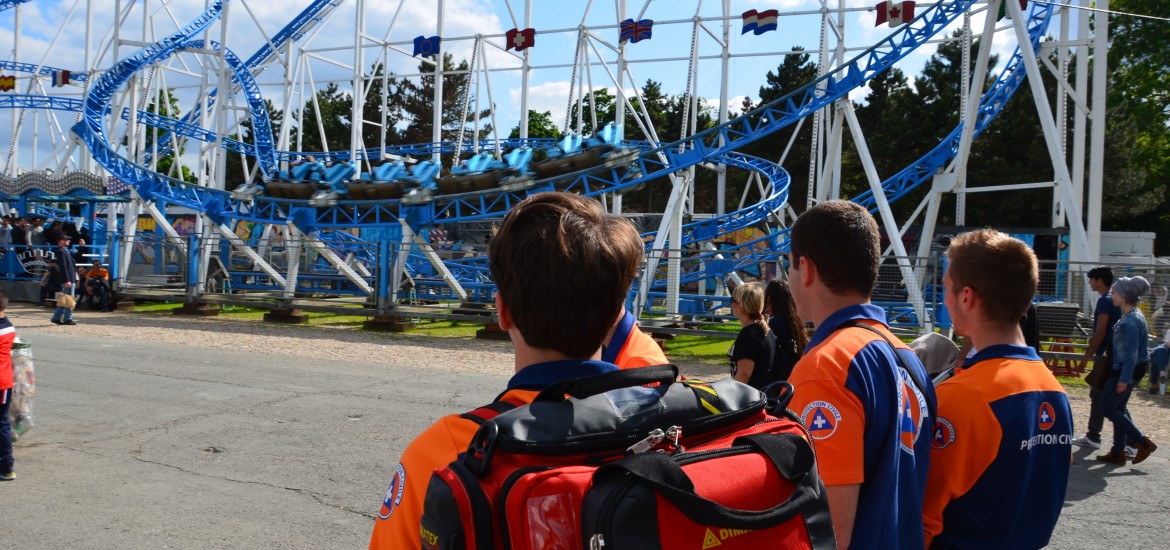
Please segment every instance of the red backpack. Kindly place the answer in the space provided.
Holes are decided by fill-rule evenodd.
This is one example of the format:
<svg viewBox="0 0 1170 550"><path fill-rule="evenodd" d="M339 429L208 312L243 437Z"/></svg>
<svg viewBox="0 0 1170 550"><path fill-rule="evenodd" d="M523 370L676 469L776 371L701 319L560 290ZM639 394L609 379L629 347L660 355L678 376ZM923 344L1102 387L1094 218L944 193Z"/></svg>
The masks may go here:
<svg viewBox="0 0 1170 550"><path fill-rule="evenodd" d="M482 422L466 453L446 467L434 471L427 490L420 532L423 549L561 549L568 550L682 548L728 550L742 548L836 548L825 490L817 474L815 455L807 429L784 408L792 394L788 383L769 385L768 394L728 378L713 383L675 382L677 370L672 364L613 372L554 385L541 392L531 404L504 411L498 407L478 409L464 416Z"/></svg>

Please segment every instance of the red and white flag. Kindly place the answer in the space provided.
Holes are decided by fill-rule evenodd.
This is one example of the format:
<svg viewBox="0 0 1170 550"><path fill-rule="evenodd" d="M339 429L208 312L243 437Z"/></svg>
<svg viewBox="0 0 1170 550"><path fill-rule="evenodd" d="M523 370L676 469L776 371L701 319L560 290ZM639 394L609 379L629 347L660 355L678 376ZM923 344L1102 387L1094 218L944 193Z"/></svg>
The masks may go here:
<svg viewBox="0 0 1170 550"><path fill-rule="evenodd" d="M531 28L520 30L514 28L506 32L506 45L505 50L514 49L519 52L524 50L534 45L535 31Z"/></svg>
<svg viewBox="0 0 1170 550"><path fill-rule="evenodd" d="M876 20L875 25L880 25L887 22L891 28L900 26L910 21L914 18L915 1L896 1L890 0L885 2L880 3L875 6L876 14Z"/></svg>

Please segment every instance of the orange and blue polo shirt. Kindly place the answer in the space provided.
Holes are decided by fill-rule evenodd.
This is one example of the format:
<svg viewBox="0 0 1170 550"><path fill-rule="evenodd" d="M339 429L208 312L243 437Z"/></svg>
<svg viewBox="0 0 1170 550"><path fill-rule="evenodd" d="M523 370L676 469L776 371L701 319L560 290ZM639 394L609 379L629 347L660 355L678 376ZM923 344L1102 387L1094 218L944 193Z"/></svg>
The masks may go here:
<svg viewBox="0 0 1170 550"><path fill-rule="evenodd" d="M407 447L391 476L389 487L376 517L369 548L391 550L418 548L420 544L420 524L427 486L434 470L449 464L466 450L480 424L456 414L442 418L414 439ZM574 361L547 362L531 365L516 373L508 382L507 389L496 398L496 402L507 402L517 406L530 403L542 389L556 383L618 370L618 366L600 361Z"/></svg>
<svg viewBox="0 0 1170 550"><path fill-rule="evenodd" d="M937 386L939 411L932 439L931 465L924 508L925 537L932 548L1038 548L1046 546L1063 507L1071 461L1072 420L1069 402L1063 388L1033 349L1027 346L989 345L965 362L963 371Z"/></svg>
<svg viewBox="0 0 1170 550"><path fill-rule="evenodd" d="M827 486L861 484L852 536L852 547L913 550L923 548L922 506L930 456L929 430L934 424L936 408L935 394L926 372L912 350L888 331L884 310L868 303L846 307L830 315L816 330L803 357L797 363L789 380L796 390L789 407L801 417L814 439L820 477ZM843 326L852 321L863 323L882 332L898 350L866 328Z"/></svg>
<svg viewBox="0 0 1170 550"><path fill-rule="evenodd" d="M623 369L666 364L668 361L661 347L648 335L641 331L633 314L626 311L616 327L608 345L603 351L602 360L617 365Z"/></svg>

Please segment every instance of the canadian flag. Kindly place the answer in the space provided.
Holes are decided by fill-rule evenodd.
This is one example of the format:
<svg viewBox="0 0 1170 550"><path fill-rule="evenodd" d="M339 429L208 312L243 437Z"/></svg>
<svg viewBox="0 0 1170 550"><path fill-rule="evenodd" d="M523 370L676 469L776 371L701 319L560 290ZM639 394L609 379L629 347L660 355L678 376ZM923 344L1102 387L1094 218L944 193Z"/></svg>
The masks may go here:
<svg viewBox="0 0 1170 550"><path fill-rule="evenodd" d="M875 7L876 13L876 19L875 26L880 25L887 22L891 28L903 25L914 18L915 1L897 1L890 0L879 4Z"/></svg>
<svg viewBox="0 0 1170 550"><path fill-rule="evenodd" d="M521 30L514 28L507 31L505 36L506 40L506 45L505 50L510 49L514 49L519 52L533 46L534 44L535 31L531 28Z"/></svg>

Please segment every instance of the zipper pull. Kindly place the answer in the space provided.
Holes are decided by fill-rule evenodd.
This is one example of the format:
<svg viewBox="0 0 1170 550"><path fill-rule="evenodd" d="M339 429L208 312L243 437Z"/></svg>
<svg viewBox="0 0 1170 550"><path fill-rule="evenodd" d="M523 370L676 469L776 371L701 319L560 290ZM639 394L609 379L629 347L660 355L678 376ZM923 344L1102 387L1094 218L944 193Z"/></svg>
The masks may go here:
<svg viewBox="0 0 1170 550"><path fill-rule="evenodd" d="M590 550L600 550L605 547L605 542L603 534L593 534L590 539L589 546Z"/></svg>
<svg viewBox="0 0 1170 550"><path fill-rule="evenodd" d="M679 441L682 435L682 428L679 426L670 426L665 433L666 437L671 439L673 447L680 451L684 450L679 443Z"/></svg>
<svg viewBox="0 0 1170 550"><path fill-rule="evenodd" d="M666 437L666 433L660 429L652 430L647 437L637 442L628 448L626 452L633 454L638 454L652 449L660 443Z"/></svg>

